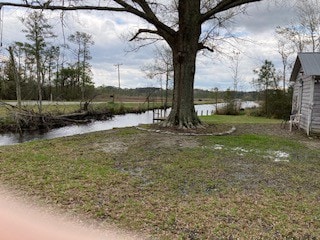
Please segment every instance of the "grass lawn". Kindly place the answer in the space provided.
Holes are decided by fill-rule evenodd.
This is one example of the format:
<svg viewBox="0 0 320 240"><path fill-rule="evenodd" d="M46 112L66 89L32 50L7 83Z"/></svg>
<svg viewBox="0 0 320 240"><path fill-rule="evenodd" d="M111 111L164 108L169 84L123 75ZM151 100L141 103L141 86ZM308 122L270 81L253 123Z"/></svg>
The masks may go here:
<svg viewBox="0 0 320 240"><path fill-rule="evenodd" d="M211 124L274 124L281 123L281 120L277 119L273 119L262 117L254 117L246 115L237 115L233 116L223 115L212 115L208 116L202 116L201 119L205 122Z"/></svg>
<svg viewBox="0 0 320 240"><path fill-rule="evenodd" d="M151 239L317 239L320 235L320 139L310 139L299 133L290 133L286 130L280 129L280 121L242 116L237 117L213 116L203 118L205 122L219 124L225 123L235 125L238 131L228 136L181 136L142 131L132 128L119 129L50 140L37 141L11 146L0 147L0 181L26 194L37 197L41 201L95 220L115 223L120 227L139 231L149 235Z"/></svg>

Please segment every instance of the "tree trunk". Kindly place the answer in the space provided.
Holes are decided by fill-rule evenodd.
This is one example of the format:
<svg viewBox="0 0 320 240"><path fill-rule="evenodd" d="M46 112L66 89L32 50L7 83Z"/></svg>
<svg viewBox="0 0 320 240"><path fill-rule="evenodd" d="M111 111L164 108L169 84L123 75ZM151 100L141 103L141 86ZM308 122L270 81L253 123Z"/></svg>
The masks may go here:
<svg viewBox="0 0 320 240"><path fill-rule="evenodd" d="M42 97L43 99L42 92L42 87L41 72L41 68L40 70L41 66L40 59L39 55L36 56L37 73L37 77L36 75L37 80L38 90L38 99L39 103L38 104L38 108L39 114L42 114ZM39 54L40 53L35 53L38 54Z"/></svg>
<svg viewBox="0 0 320 240"><path fill-rule="evenodd" d="M20 76L17 70L17 68L15 62L13 51L12 47L10 45L9 49L10 57L13 70L14 79L16 84L16 96L18 109L21 110L21 89L20 80Z"/></svg>
<svg viewBox="0 0 320 240"><path fill-rule="evenodd" d="M167 62L166 67L166 80L165 95L165 104L164 102L165 111L167 110L168 104L168 98L169 82L169 67Z"/></svg>
<svg viewBox="0 0 320 240"><path fill-rule="evenodd" d="M196 53L183 53L179 52L174 54L174 92L172 109L168 118L164 124L167 126L176 126L180 128L192 128L196 127L201 124L199 119L196 114L194 106L194 92L193 94L194 86L195 62L195 57Z"/></svg>
<svg viewBox="0 0 320 240"><path fill-rule="evenodd" d="M174 77L174 92L172 109L167 119L163 124L165 126L173 126L181 128L193 128L201 126L201 122L195 111L194 104L194 78L196 70L196 57L198 50L198 42L201 31L201 27L198 23L200 18L200 1L189 0L185 1L180 0L179 5L179 30L175 39L175 41L171 46L173 55Z"/></svg>

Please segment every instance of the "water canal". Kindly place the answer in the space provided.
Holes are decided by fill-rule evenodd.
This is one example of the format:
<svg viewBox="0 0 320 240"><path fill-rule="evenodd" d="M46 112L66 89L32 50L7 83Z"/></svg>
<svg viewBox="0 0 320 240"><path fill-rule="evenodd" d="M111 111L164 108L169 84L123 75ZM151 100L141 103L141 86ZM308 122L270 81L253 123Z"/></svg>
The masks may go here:
<svg viewBox="0 0 320 240"><path fill-rule="evenodd" d="M25 133L22 137L18 134L12 133L4 134L0 134L0 146L9 145L30 141L44 139L50 139L75 135L80 134L88 133L98 131L109 130L115 128L120 128L137 126L141 124L149 124L153 123L153 111L148 111L141 114L135 114L117 115L112 118L113 119L101 121L94 121L88 124L82 125L72 125L50 130L50 131L43 133ZM205 104L203 105L196 105L195 108L199 115L205 115L210 114L215 111L216 105L212 104ZM257 104L251 101L242 103L242 108L247 108L257 106ZM218 108L224 105L222 104L218 104Z"/></svg>

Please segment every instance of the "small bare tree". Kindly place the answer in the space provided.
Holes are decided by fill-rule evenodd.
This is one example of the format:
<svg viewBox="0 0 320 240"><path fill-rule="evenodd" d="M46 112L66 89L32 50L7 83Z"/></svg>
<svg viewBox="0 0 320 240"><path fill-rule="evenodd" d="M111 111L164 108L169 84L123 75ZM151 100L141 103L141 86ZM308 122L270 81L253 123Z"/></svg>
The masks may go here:
<svg viewBox="0 0 320 240"><path fill-rule="evenodd" d="M320 17L319 13L320 11L320 1L318 0L301 0L297 2L297 18L299 25L300 23L301 31L307 36L308 36L311 47L311 51L314 52L319 50L320 42L319 43L320 33Z"/></svg>
<svg viewBox="0 0 320 240"><path fill-rule="evenodd" d="M290 57L295 53L295 49L293 48L291 43L286 40L281 34L277 34L277 39L278 43L277 48L278 46L278 53L279 53L281 57L282 67L282 73L283 89L284 93L286 91L287 75L287 71L291 66Z"/></svg>
<svg viewBox="0 0 320 240"><path fill-rule="evenodd" d="M291 26L281 27L277 27L276 33L283 38L283 41L285 41L289 44L291 44L291 48L297 52L310 51L314 52L319 51L320 43L320 14L319 16L320 8L320 0L303 0L297 1L296 8L296 17L292 21Z"/></svg>
<svg viewBox="0 0 320 240"><path fill-rule="evenodd" d="M240 75L239 70L241 58L241 54L240 51L236 50L233 50L232 53L229 58L230 58L230 62L229 67L231 71L232 75L233 83L233 89L235 93L238 91L238 85L240 81Z"/></svg>
<svg viewBox="0 0 320 240"><path fill-rule="evenodd" d="M151 78L151 79L158 76L162 83L162 77L165 76L165 98L164 107L167 108L168 104L168 94L170 78L171 80L173 77L173 73L174 69L173 68L172 53L169 47L162 46L157 48L155 52L155 58L154 63L148 64L142 67L142 70L146 73L147 77ZM161 83L161 87L162 89L162 85Z"/></svg>

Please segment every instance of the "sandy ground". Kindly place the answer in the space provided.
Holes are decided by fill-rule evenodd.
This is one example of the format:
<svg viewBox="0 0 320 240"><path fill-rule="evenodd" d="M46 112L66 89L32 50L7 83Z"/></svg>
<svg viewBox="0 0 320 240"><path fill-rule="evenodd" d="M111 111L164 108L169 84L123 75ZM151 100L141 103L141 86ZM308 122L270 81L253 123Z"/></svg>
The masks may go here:
<svg viewBox="0 0 320 240"><path fill-rule="evenodd" d="M124 240L133 240L144 239L143 237L133 233L125 232L110 226L103 226L95 227L90 224L63 215L59 215L53 210L38 206L33 202L24 199L0 186L0 239L3 240L82 240L115 240L119 239Z"/></svg>

